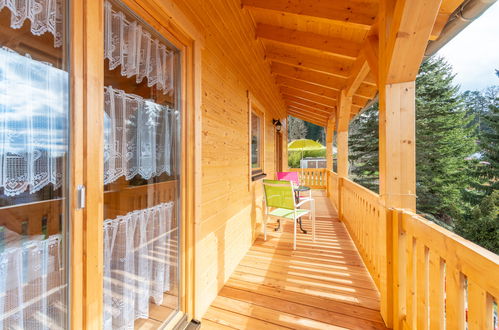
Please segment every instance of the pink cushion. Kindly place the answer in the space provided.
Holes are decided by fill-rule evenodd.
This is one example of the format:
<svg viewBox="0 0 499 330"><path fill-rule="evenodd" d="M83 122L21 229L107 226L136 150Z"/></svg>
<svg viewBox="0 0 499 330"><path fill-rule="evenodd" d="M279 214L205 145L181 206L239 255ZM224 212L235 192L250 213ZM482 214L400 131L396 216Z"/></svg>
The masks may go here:
<svg viewBox="0 0 499 330"><path fill-rule="evenodd" d="M295 183L297 185L299 185L299 179L298 172L277 172L277 179L280 180L291 181Z"/></svg>

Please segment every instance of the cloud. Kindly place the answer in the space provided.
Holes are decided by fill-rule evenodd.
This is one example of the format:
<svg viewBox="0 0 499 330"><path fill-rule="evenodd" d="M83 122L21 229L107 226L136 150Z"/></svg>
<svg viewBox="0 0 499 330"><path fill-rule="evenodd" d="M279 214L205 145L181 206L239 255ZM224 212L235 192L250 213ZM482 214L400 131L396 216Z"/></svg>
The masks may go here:
<svg viewBox="0 0 499 330"><path fill-rule="evenodd" d="M485 13L472 23L440 50L437 54L446 58L453 67L456 74L455 82L461 86L461 90L481 90L491 85L499 85L499 80L495 74L495 70L499 68L499 1L488 9Z"/></svg>

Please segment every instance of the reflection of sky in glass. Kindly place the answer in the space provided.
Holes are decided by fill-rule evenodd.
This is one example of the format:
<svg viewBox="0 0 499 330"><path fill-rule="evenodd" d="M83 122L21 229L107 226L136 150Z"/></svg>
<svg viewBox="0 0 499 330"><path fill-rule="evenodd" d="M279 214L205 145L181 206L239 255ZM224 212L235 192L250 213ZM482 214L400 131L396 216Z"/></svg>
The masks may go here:
<svg viewBox="0 0 499 330"><path fill-rule="evenodd" d="M0 154L14 154L36 158L40 152L48 153L49 157L54 158L63 156L67 149L66 129L67 103L68 93L67 88L68 74L64 71L5 49L0 49Z"/></svg>

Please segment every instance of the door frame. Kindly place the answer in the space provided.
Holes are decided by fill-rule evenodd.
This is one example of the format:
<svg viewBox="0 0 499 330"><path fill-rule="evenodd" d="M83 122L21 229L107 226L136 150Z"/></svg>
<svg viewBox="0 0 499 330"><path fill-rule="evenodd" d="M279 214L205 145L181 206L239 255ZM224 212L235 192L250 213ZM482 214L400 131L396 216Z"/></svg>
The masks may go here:
<svg viewBox="0 0 499 330"><path fill-rule="evenodd" d="M70 159L70 244L70 326L75 329L102 329L103 293L103 170L103 149L95 146L103 145L103 126L104 48L104 0L72 0L70 7L70 102L71 106ZM180 310L190 317L196 316L195 303L195 264L196 236L199 226L201 194L201 50L205 41L199 32L171 0L120 0L179 49L181 54L181 112L182 116L181 135L182 146L181 159L181 218L180 235L181 239L180 286ZM85 185L87 194L85 209L77 209L77 185Z"/></svg>

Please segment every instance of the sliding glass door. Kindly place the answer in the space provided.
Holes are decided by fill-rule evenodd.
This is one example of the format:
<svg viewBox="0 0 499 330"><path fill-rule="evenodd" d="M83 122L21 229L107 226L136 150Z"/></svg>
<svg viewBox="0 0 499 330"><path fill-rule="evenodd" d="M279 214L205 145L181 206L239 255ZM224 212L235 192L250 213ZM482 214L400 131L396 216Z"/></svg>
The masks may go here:
<svg viewBox="0 0 499 330"><path fill-rule="evenodd" d="M118 329L145 326L152 328L158 327L172 317L179 309L179 193L180 125L178 80L179 66L178 51L156 31L118 1L105 1L104 15L105 19L104 60L105 64L103 117L104 124L104 256L104 329Z"/></svg>
<svg viewBox="0 0 499 330"><path fill-rule="evenodd" d="M67 209L68 193L68 150L69 140L68 63L66 33L68 0L45 1L9 0L0 2L0 329L48 329L67 328L68 292L67 234L68 222Z"/></svg>

